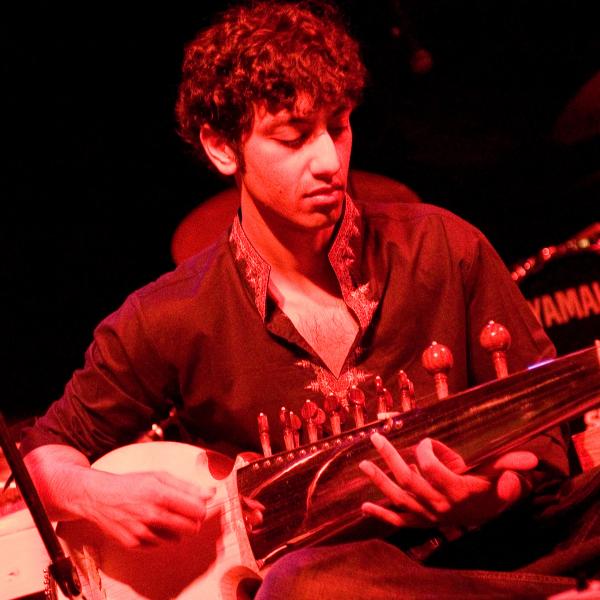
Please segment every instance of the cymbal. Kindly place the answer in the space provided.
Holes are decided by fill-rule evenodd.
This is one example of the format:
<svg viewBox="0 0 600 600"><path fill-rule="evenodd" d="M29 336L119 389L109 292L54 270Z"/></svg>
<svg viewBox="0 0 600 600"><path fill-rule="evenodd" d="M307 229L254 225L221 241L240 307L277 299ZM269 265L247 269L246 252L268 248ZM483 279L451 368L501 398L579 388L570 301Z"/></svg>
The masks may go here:
<svg viewBox="0 0 600 600"><path fill-rule="evenodd" d="M231 223L239 205L239 191L234 187L228 188L209 198L191 211L178 225L172 237L171 244L171 255L176 265L180 264L185 259L197 253L211 245Z"/></svg>
<svg viewBox="0 0 600 600"><path fill-rule="evenodd" d="M559 142L565 144L577 144L591 139L595 136L600 135L600 71L597 71L590 79L586 81L572 98L567 102L555 123L552 136Z"/></svg>

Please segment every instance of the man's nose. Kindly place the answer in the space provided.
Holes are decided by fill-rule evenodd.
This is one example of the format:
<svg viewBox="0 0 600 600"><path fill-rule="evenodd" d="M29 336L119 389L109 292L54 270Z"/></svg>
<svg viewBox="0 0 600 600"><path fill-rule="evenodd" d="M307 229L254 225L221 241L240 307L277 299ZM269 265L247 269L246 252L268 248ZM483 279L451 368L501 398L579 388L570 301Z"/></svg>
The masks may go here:
<svg viewBox="0 0 600 600"><path fill-rule="evenodd" d="M341 164L336 145L328 132L325 131L319 134L314 141L313 148L314 155L311 160L310 167L314 176L331 176L336 174L341 168Z"/></svg>

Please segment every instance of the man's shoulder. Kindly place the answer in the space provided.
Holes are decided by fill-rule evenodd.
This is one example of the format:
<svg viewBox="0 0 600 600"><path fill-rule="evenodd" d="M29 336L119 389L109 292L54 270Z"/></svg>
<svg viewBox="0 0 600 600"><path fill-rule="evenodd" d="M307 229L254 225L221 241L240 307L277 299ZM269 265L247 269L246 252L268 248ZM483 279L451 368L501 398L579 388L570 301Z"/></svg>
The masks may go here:
<svg viewBox="0 0 600 600"><path fill-rule="evenodd" d="M426 203L380 202L362 204L361 209L365 222L376 229L381 230L395 236L418 232L422 230L432 233L438 232L448 238L459 238L477 240L482 238L483 234L474 226L449 210L436 205Z"/></svg>
<svg viewBox="0 0 600 600"><path fill-rule="evenodd" d="M230 257L229 245L226 236L221 236L218 240L201 251L191 256L183 261L172 270L164 274L154 281L140 289L140 292L146 295L156 293L163 289L172 288L184 288L190 286L194 288L202 284L205 279L210 276L212 270Z"/></svg>
<svg viewBox="0 0 600 600"><path fill-rule="evenodd" d="M184 310L185 306L192 304L198 307L202 306L202 298L208 294L213 295L216 287L223 279L225 270L224 263L231 261L227 238L224 236L210 246L185 260L174 269L162 275L155 280L132 292L126 300L125 305L129 305L136 310L141 310L146 313L151 312L163 313L167 310L173 312Z"/></svg>

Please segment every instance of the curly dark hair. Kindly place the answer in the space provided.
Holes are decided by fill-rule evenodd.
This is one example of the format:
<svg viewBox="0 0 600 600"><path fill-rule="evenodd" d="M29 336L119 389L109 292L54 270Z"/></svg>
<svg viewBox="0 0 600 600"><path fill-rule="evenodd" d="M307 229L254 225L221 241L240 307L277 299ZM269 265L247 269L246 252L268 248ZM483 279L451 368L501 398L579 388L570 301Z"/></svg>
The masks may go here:
<svg viewBox="0 0 600 600"><path fill-rule="evenodd" d="M358 44L348 33L340 12L327 1L275 2L262 0L249 5L235 6L220 14L212 25L201 32L186 46L176 110L180 135L204 157L199 137L201 125L207 124L224 136L240 157L242 137L252 129L255 104L264 102L270 110L292 109L300 95L306 95L312 102L314 108L345 103L355 104L360 101L365 83L366 71L360 56Z"/></svg>

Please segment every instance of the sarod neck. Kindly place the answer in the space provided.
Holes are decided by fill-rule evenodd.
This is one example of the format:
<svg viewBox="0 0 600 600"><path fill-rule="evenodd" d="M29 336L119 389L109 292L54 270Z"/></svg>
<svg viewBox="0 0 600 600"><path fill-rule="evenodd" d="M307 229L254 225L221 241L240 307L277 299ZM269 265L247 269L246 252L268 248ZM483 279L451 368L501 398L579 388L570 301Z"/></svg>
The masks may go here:
<svg viewBox="0 0 600 600"><path fill-rule="evenodd" d="M571 354L547 363L459 393L425 409L417 409L385 421L378 421L331 438L265 459L258 460L237 472L240 495L257 500L267 507L263 525L248 535L256 559L267 562L292 549L316 543L354 525L362 520L360 506L366 500L382 502L382 495L360 472L357 466L364 458L382 464L369 439L371 432L378 431L387 436L407 462L413 462L414 446L426 436L445 443L462 456L469 469L524 442L542 432L582 414L600 403L600 351L598 346Z"/></svg>

